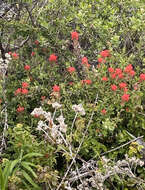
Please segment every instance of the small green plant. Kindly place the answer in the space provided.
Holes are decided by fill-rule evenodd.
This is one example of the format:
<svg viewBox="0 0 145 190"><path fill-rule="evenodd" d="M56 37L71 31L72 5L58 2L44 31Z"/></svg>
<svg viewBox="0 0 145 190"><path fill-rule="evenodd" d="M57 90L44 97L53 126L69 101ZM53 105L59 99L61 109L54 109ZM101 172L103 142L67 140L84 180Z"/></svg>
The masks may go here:
<svg viewBox="0 0 145 190"><path fill-rule="evenodd" d="M38 153L30 153L23 156L23 152L21 152L20 157L17 159L13 161L9 161L9 160L4 161L3 166L0 166L0 189L3 190L7 190L8 184L11 179L12 178L18 174L18 176L21 180L19 181L22 183L28 188L29 186L29 190L31 188L29 184L30 184L36 189L40 189L38 185L34 182L32 178L38 179L37 178L37 176L33 168L37 168L38 167L34 164L26 160L29 158L36 157L44 156L42 154Z"/></svg>

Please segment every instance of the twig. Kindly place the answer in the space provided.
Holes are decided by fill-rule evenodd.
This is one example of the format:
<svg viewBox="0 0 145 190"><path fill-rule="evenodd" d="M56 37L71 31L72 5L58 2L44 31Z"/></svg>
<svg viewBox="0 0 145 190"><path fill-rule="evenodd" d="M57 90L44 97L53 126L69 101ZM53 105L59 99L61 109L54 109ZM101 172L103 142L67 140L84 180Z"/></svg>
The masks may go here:
<svg viewBox="0 0 145 190"><path fill-rule="evenodd" d="M94 109L92 113L89 121L85 131L81 142L78 148L73 160L72 161L65 174L61 181L56 190L59 190L64 181L68 174L73 164L75 159L76 159L78 152L79 152L84 140L86 136L86 134L90 125L92 121L92 119L94 115ZM98 93L95 100L94 106L94 108L96 104L98 99Z"/></svg>
<svg viewBox="0 0 145 190"><path fill-rule="evenodd" d="M138 140L139 139L143 138L143 136L141 136L136 138L132 140L131 140L128 142L115 148L101 154L100 153L101 156L109 153L117 150L124 147L125 146L126 146L131 143Z"/></svg>

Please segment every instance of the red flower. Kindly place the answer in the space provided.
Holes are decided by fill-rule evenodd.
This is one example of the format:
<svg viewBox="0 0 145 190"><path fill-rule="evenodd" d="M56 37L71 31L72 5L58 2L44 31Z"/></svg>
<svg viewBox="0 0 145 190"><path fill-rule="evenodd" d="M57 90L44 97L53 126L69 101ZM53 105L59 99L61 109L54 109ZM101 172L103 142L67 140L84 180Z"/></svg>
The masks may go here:
<svg viewBox="0 0 145 190"><path fill-rule="evenodd" d="M34 43L37 45L39 44L39 41L37 40L36 39Z"/></svg>
<svg viewBox="0 0 145 190"><path fill-rule="evenodd" d="M29 84L26 82L22 82L22 88L28 88Z"/></svg>
<svg viewBox="0 0 145 190"><path fill-rule="evenodd" d="M108 50L103 50L105 51L101 51L100 54L102 57L109 57L110 55L110 51Z"/></svg>
<svg viewBox="0 0 145 190"><path fill-rule="evenodd" d="M111 84L111 88L114 92L115 91L117 90L117 86L113 84L112 86Z"/></svg>
<svg viewBox="0 0 145 190"><path fill-rule="evenodd" d="M119 84L119 86L122 90L123 89L127 86L127 84L122 82L122 83Z"/></svg>
<svg viewBox="0 0 145 190"><path fill-rule="evenodd" d="M24 88L24 90L23 88L21 92L23 95L27 95L28 94L28 90Z"/></svg>
<svg viewBox="0 0 145 190"><path fill-rule="evenodd" d="M0 99L0 105L2 103L2 99Z"/></svg>
<svg viewBox="0 0 145 190"><path fill-rule="evenodd" d="M18 111L19 113L24 111L24 107L19 106L17 109L17 113Z"/></svg>
<svg viewBox="0 0 145 190"><path fill-rule="evenodd" d="M122 99L122 101L126 102L130 101L129 100L130 95L129 94L125 94L121 97Z"/></svg>
<svg viewBox="0 0 145 190"><path fill-rule="evenodd" d="M49 58L49 61L52 62L56 62L57 60L57 56L55 54L51 54Z"/></svg>
<svg viewBox="0 0 145 190"><path fill-rule="evenodd" d="M129 73L129 75L133 77L135 75L135 71L133 70L132 69Z"/></svg>
<svg viewBox="0 0 145 190"><path fill-rule="evenodd" d="M93 82L90 80L85 80L86 85L87 84L91 84Z"/></svg>
<svg viewBox="0 0 145 190"><path fill-rule="evenodd" d="M124 78L123 73L120 73L118 76L119 79L123 79Z"/></svg>
<svg viewBox="0 0 145 190"><path fill-rule="evenodd" d="M26 70L30 70L30 66L29 65L25 65L24 68Z"/></svg>
<svg viewBox="0 0 145 190"><path fill-rule="evenodd" d="M19 88L15 91L15 95L21 94L22 89L20 88Z"/></svg>
<svg viewBox="0 0 145 190"><path fill-rule="evenodd" d="M19 57L19 56L15 51L13 54L12 52L12 56L14 59L18 59Z"/></svg>
<svg viewBox="0 0 145 190"><path fill-rule="evenodd" d="M140 74L140 79L141 81L145 81L145 74L141 73L143 74Z"/></svg>
<svg viewBox="0 0 145 190"><path fill-rule="evenodd" d="M108 67L108 72L113 73L114 72L114 68L110 67L109 69Z"/></svg>
<svg viewBox="0 0 145 190"><path fill-rule="evenodd" d="M60 87L58 85L54 85L53 88L53 92L59 92L60 91Z"/></svg>
<svg viewBox="0 0 145 190"><path fill-rule="evenodd" d="M112 79L115 79L116 77L116 73L113 73L111 76Z"/></svg>
<svg viewBox="0 0 145 190"><path fill-rule="evenodd" d="M106 62L105 61L104 59L100 57L101 58L98 58L97 62L98 60L98 63Z"/></svg>
<svg viewBox="0 0 145 190"><path fill-rule="evenodd" d="M33 52L32 51L31 56L34 56L35 54L35 52Z"/></svg>
<svg viewBox="0 0 145 190"><path fill-rule="evenodd" d="M122 73L122 70L120 68L116 68L115 71L116 74L118 75Z"/></svg>
<svg viewBox="0 0 145 190"><path fill-rule="evenodd" d="M9 55L13 54L11 53L13 52L8 52Z"/></svg>
<svg viewBox="0 0 145 190"><path fill-rule="evenodd" d="M107 81L109 79L107 77L103 77L102 80L103 81Z"/></svg>
<svg viewBox="0 0 145 190"><path fill-rule="evenodd" d="M87 57L83 57L82 60L82 64L88 64L88 60Z"/></svg>
<svg viewBox="0 0 145 190"><path fill-rule="evenodd" d="M40 115L36 114L34 114L35 119L36 118L39 118Z"/></svg>
<svg viewBox="0 0 145 190"><path fill-rule="evenodd" d="M75 72L75 68L74 67L70 67L66 69L69 71L67 72L71 73Z"/></svg>
<svg viewBox="0 0 145 190"><path fill-rule="evenodd" d="M86 79L82 80L83 85L84 84L88 84L88 85L92 83L92 81L88 79Z"/></svg>
<svg viewBox="0 0 145 190"><path fill-rule="evenodd" d="M73 41L74 39L77 40L79 39L79 35L76 31L72 31L74 32L71 32L71 37Z"/></svg>
<svg viewBox="0 0 145 190"><path fill-rule="evenodd" d="M101 109L101 113L105 115L107 112L104 108L102 111Z"/></svg>
<svg viewBox="0 0 145 190"><path fill-rule="evenodd" d="M125 67L124 72L129 73L133 68L133 67L130 63L129 65Z"/></svg>
<svg viewBox="0 0 145 190"><path fill-rule="evenodd" d="M46 98L46 96L41 96L41 100L44 101Z"/></svg>

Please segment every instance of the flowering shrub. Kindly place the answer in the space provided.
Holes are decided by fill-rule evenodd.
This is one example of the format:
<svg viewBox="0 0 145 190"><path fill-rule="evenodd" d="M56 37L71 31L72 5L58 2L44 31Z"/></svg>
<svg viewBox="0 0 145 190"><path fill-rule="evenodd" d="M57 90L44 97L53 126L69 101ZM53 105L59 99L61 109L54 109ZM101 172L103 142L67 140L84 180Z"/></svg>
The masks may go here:
<svg viewBox="0 0 145 190"><path fill-rule="evenodd" d="M30 11L22 18L7 22L3 21L3 30L7 33L13 25L12 40L6 37L10 35L4 35L4 44L0 41L0 49L1 53L0 64L0 92L1 146L0 151L2 159L15 160L22 159L24 155L29 154L26 163L13 174L9 172L9 188L22 189L54 189L58 190L63 189L111 189L115 187L117 189L129 189L139 187L143 189L145 184L144 179L145 177L143 165L144 156L145 110L145 73L144 64L143 23L144 8L142 8L143 3L136 0L120 2L104 1L72 1L72 2L56 0L44 3L42 9L39 10L40 3L31 16ZM33 158L34 153L39 153L43 156ZM4 160L0 168L4 169L5 165ZM28 173L21 174L25 168ZM24 37L24 41L20 42Z"/></svg>

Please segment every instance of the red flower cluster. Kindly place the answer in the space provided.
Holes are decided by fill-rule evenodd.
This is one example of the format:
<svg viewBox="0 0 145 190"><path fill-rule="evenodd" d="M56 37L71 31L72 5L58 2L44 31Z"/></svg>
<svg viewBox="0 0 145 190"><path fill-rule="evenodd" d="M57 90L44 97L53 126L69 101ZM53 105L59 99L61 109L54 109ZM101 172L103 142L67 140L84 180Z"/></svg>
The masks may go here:
<svg viewBox="0 0 145 190"><path fill-rule="evenodd" d="M145 81L145 74L141 73L143 74L140 74L140 81Z"/></svg>
<svg viewBox="0 0 145 190"><path fill-rule="evenodd" d="M108 50L104 50L100 52L100 55L105 58L105 57L109 57L110 55L110 51Z"/></svg>
<svg viewBox="0 0 145 190"><path fill-rule="evenodd" d="M113 84L112 86L111 84L111 87L112 91L116 91L117 90L117 86Z"/></svg>
<svg viewBox="0 0 145 190"><path fill-rule="evenodd" d="M76 31L72 31L74 32L71 32L71 36L72 40L78 40L79 39L79 35Z"/></svg>
<svg viewBox="0 0 145 190"><path fill-rule="evenodd" d="M127 85L127 84L122 82L122 83L119 84L119 86L121 89L125 89Z"/></svg>
<svg viewBox="0 0 145 190"><path fill-rule="evenodd" d="M108 67L108 71L110 74L112 79L118 78L119 79L125 78L124 77L122 70L120 68L116 68L114 71L114 68L110 67L109 69Z"/></svg>
<svg viewBox="0 0 145 190"><path fill-rule="evenodd" d="M22 82L22 88L28 88L29 86L30 85L26 82Z"/></svg>
<svg viewBox="0 0 145 190"><path fill-rule="evenodd" d="M104 50L100 52L100 56L102 56L97 59L98 63L105 63L106 62L105 58L110 56L110 51L108 50Z"/></svg>
<svg viewBox="0 0 145 190"><path fill-rule="evenodd" d="M82 60L82 64L83 64L89 68L90 67L90 63L89 65L87 57L83 57Z"/></svg>
<svg viewBox="0 0 145 190"><path fill-rule="evenodd" d="M60 92L60 87L58 85L54 85L53 88L53 92Z"/></svg>
<svg viewBox="0 0 145 190"><path fill-rule="evenodd" d="M108 78L106 77L102 77L102 81L108 81Z"/></svg>
<svg viewBox="0 0 145 190"><path fill-rule="evenodd" d="M24 68L26 70L30 70L30 66L29 65L25 65Z"/></svg>
<svg viewBox="0 0 145 190"><path fill-rule="evenodd" d="M22 84L22 88L18 88L15 92L15 95L21 95L19 94L27 95L28 93L28 89L26 89L30 86L29 85L27 82L23 82Z"/></svg>
<svg viewBox="0 0 145 190"><path fill-rule="evenodd" d="M92 82L92 81L88 79L85 79L81 81L83 83L81 84L86 84L90 85Z"/></svg>
<svg viewBox="0 0 145 190"><path fill-rule="evenodd" d="M125 94L121 97L123 102L128 102L130 97L130 95L129 94Z"/></svg>
<svg viewBox="0 0 145 190"><path fill-rule="evenodd" d="M74 71L75 73L75 68L74 67L71 67L67 68L67 69L70 74L72 74Z"/></svg>
<svg viewBox="0 0 145 190"><path fill-rule="evenodd" d="M21 92L23 95L27 95L28 94L28 90L24 88L25 89L22 88Z"/></svg>
<svg viewBox="0 0 145 190"><path fill-rule="evenodd" d="M130 63L129 65L125 67L124 72L128 74L133 77L135 74L135 70L134 72L133 67Z"/></svg>
<svg viewBox="0 0 145 190"><path fill-rule="evenodd" d="M18 111L19 113L24 111L24 107L19 106L17 109L17 113Z"/></svg>
<svg viewBox="0 0 145 190"><path fill-rule="evenodd" d="M51 54L49 58L49 61L52 62L56 62L57 60L57 56L55 54Z"/></svg>
<svg viewBox="0 0 145 190"><path fill-rule="evenodd" d="M107 61L101 57L100 57L97 59L98 63L105 63Z"/></svg>

